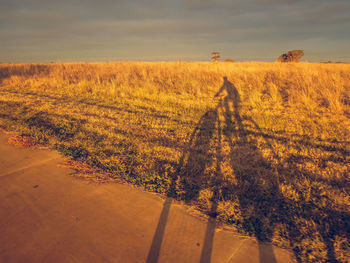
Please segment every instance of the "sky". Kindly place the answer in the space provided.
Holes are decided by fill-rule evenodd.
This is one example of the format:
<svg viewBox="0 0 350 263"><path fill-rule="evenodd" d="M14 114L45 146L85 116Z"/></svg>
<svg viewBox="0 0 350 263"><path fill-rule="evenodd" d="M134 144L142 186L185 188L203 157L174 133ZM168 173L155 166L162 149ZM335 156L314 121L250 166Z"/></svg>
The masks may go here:
<svg viewBox="0 0 350 263"><path fill-rule="evenodd" d="M94 0L0 0L0 62L50 62L85 61L210 61L212 51L219 51L223 60L228 58L238 61L275 61L279 55L293 49L303 49L305 53L303 60L311 62L328 61L350 61L350 0Z"/></svg>

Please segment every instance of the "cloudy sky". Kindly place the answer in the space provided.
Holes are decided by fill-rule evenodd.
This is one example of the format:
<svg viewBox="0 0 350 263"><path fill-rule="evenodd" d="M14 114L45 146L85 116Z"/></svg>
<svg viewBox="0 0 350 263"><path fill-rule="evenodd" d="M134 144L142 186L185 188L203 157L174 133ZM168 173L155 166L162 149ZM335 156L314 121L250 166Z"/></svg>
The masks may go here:
<svg viewBox="0 0 350 263"><path fill-rule="evenodd" d="M350 0L93 0L0 0L0 62L37 62L60 61L105 61L136 60L159 61L180 60L189 61L195 60L204 61L209 60L211 51L219 51L222 57L242 61L252 60L273 61L282 53L294 49L304 49L306 61L350 61Z"/></svg>

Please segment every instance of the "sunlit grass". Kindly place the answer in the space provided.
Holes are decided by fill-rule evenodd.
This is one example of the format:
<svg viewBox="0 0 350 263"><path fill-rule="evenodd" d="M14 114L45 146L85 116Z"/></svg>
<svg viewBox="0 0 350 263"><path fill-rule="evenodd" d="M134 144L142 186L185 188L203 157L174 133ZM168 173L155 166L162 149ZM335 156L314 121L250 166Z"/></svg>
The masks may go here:
<svg viewBox="0 0 350 263"><path fill-rule="evenodd" d="M38 142L48 144L64 154L109 172L111 176L119 177L152 191L163 193L188 202L204 212L216 215L221 222L230 224L239 231L293 250L300 261L311 262L339 261L346 262L350 257L349 227L350 199L349 166L350 64L271 63L73 63L40 65L20 64L0 64L0 126L31 136ZM214 97L222 85L224 75L234 85L239 94L240 102L232 100L224 93L218 97Z"/></svg>

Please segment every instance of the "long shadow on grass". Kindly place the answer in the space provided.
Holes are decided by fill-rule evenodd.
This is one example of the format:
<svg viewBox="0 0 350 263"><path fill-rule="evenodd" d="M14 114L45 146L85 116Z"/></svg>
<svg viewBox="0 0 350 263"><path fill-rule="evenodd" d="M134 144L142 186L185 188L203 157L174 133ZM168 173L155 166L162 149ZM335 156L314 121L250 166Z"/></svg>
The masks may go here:
<svg viewBox="0 0 350 263"><path fill-rule="evenodd" d="M298 261L309 257L304 254L308 249L317 250L316 246L321 246L327 255L323 258L330 262L336 262L335 247L335 238L343 238L349 241L349 214L345 207L333 205L331 200L325 198L320 189L300 189L300 179L305 178L321 188L324 184L328 188L334 189L332 180L324 180L321 176L314 174L293 162L286 161L282 162L272 146L270 138L263 137L266 149L270 151L270 155L274 161L267 160L259 150L258 138L247 129L247 124L252 126L260 133L261 129L252 118L244 117L240 114L240 96L234 85L224 78L224 84L217 94L226 93L225 97L218 104L218 115L224 116L224 124L222 129L223 139L230 147L229 160L236 182L234 186L223 183L227 188L221 187L222 195L222 200L234 200L237 196L239 203L241 218L235 218L237 225L241 225L244 231L256 237L261 248L261 242L271 242L277 226L283 226L290 244L293 248ZM299 198L291 198L282 193L282 187L289 186L299 191ZM309 237L320 238L319 243L315 242L310 248L298 247L307 245ZM310 225L307 230L301 231L302 224L312 220L316 226ZM260 262L266 262L262 256L264 252L260 249ZM316 235L307 236L309 231L315 231ZM319 260L322 256L314 254L314 259ZM308 197L307 190L311 192L312 198ZM273 262L275 258L271 257L267 262ZM300 145L311 146L302 141ZM271 247L269 254L274 255ZM340 154L345 154L340 148ZM318 144L313 146L318 149ZM347 184L343 184L345 189Z"/></svg>
<svg viewBox="0 0 350 263"><path fill-rule="evenodd" d="M106 148L108 139L106 135L84 128L86 121L67 115L62 115L35 110L20 103L3 101L0 100L0 117L4 122L4 128L7 129L14 125L18 130L22 131L22 135L28 135L34 138L37 143L46 144L50 142L51 146L62 153L63 155L72 157L73 159L85 162L90 165L97 167L109 172L114 172L127 179L129 179L127 175L132 174L132 167L127 167L127 170L121 172L119 166L112 163L107 165L100 162L100 158L108 158L111 156L121 156L127 161L135 155L136 151L134 145L130 143L121 141L116 141L111 149Z"/></svg>
<svg viewBox="0 0 350 263"><path fill-rule="evenodd" d="M276 174L272 172L272 166L263 156L259 149L256 141L248 135L240 112L241 102L239 93L234 85L225 78L223 85L216 95L217 97L225 92L225 97L219 102L218 109L219 114L223 116L224 122L222 129L223 136L225 141L229 147L228 163L232 169L236 181L236 185L227 185L222 194L222 200L236 198L237 196L240 208L242 225L247 233L249 233L256 237L259 243L259 248L260 262L276 262L271 245L265 245L263 253L261 242L271 242L274 228L273 216L276 204L276 200L279 200L278 181ZM267 254L268 260L262 256Z"/></svg>
<svg viewBox="0 0 350 263"><path fill-rule="evenodd" d="M270 131L268 132L261 129L257 132L251 124L246 124L245 127L246 132L257 137L261 136L262 137L282 142L286 144L290 143L299 144L314 148L319 148L326 152L339 153L345 156L349 155L350 153L348 149L350 145L350 141L334 141L333 139L329 141L316 138L311 139L307 137L297 134L286 134L274 131L275 132ZM48 94L44 94L37 92L10 90L6 90L5 93L16 94L27 96L33 96L45 99L52 100L53 103L61 104L70 102L87 106L96 107L100 109L109 109L118 113L123 112L129 114L141 114L148 118L148 117L167 118L167 116L160 114L154 114L151 110L144 107L136 107L136 109L129 109L123 104L113 103L110 105L96 100L83 97L79 99L72 98L72 96L62 95L63 94L54 96ZM85 115L88 116L103 118L118 122L119 118L104 115L104 116L86 112ZM191 125L192 122L181 121L176 119L171 119L179 125Z"/></svg>
<svg viewBox="0 0 350 263"><path fill-rule="evenodd" d="M201 256L201 262L210 262L217 218L221 221L233 224L245 232L254 236L261 242L271 240L275 231L279 231L293 249L298 260L337 262L337 258L341 257L346 261L350 238L349 208L346 199L350 191L349 181L337 176L324 176L322 172L312 172L304 166L311 160L299 154L298 150L307 147L312 150L321 150L326 153L323 160L319 160L321 169L328 162L339 167L347 165L349 151L339 142L333 143L320 140L311 140L295 135L298 139L290 139L291 134L272 133L262 129L251 119L241 114L239 93L232 83L225 79L218 95L224 95L215 108L208 111L202 116L192 133L184 150L179 165L168 164L176 169L168 195L149 255L149 262L157 262L164 233L172 197L184 200L197 205L211 217L208 224ZM131 145L116 142L118 148L121 152L104 151L104 136L95 132L84 130L81 121L67 116L56 116L43 112L36 112L31 108L16 102L0 101L0 118L10 125L15 124L26 127L29 133L39 139L53 138L59 150L68 155L106 169L96 156L108 156L117 154L123 156L132 156L136 150ZM272 142L292 147L293 155L282 161L273 149ZM222 204L229 204L229 208L235 212L223 218ZM273 152L269 160L265 159L259 148ZM337 195L344 195L344 201L331 199L333 190ZM95 153L85 151L88 143L94 143ZM127 167L125 174L139 178L132 171L132 167ZM274 259L271 247L267 250L273 263ZM265 140L265 146L261 147L258 143L258 139ZM206 201L203 196L210 200L209 205L202 201ZM117 165L107 169L118 170ZM85 144L78 144L79 140Z"/></svg>
<svg viewBox="0 0 350 263"><path fill-rule="evenodd" d="M179 163L177 174L174 178L173 185L170 189L169 194L173 196L175 185L175 180L180 181L181 186L184 190L180 197L188 202L190 202L200 199L201 193L208 193L210 200L210 205L203 208L207 213L211 217L208 222L200 258L201 263L211 262L213 244L214 240L215 232L218 202L237 194L232 191L237 188L245 187L246 192L238 195L240 202L242 206L247 206L246 201L251 195L250 191L253 186L243 178L243 174L240 173L238 165L247 166L243 163L252 161L248 159L239 160L235 157L242 156L239 151L247 151L241 147L247 147L248 140L244 135L244 129L241 118L238 111L239 105L239 94L232 84L225 78L224 83L218 94L227 91L227 96L218 104L216 108L208 111L202 116L191 135ZM169 198L167 198L153 241L147 262L157 262L158 258L151 255L159 255L159 253L166 223L164 212L168 213L170 204ZM223 161L223 140L230 141L230 154L231 158L230 163L235 173L239 174L237 178L238 180L238 185L234 185L225 180L221 168ZM276 262L271 246L266 246L264 254L260 253L262 261ZM260 224L259 229L253 228L254 235L260 240L269 241L269 236L263 236ZM253 146L255 158L262 163L263 159L258 151ZM220 114L224 116L224 122L221 121ZM234 112L230 108L230 103L233 104ZM253 192L260 191L256 188ZM237 142L233 146L233 140ZM271 178L265 178L265 180L271 180ZM244 197L245 193L250 196ZM234 117L236 124L232 119ZM157 231L160 229L164 231Z"/></svg>
<svg viewBox="0 0 350 263"><path fill-rule="evenodd" d="M212 138L216 130L217 118L217 110L211 110L204 114L191 135L178 167L173 177L172 184L168 192L168 196L165 201L156 230L148 256L147 263L154 263L158 261L161 245L164 237L164 233L172 200L172 197L179 197L189 202L197 197L201 189L208 188L217 185L217 181L220 180L220 176L216 177L212 174L206 174L206 169L215 162L215 158L210 151L213 145ZM210 262L212 250L216 221L211 218L208 222L200 260L201 263ZM216 193L219 191L215 191L212 200L209 214L214 218L216 217L216 202L217 198ZM181 196L177 196L176 189L177 179L180 179L182 185L186 187L186 191ZM216 174L220 173L219 169Z"/></svg>
<svg viewBox="0 0 350 263"><path fill-rule="evenodd" d="M346 208L334 206L331 201L323 197L321 191L310 190L311 196L297 187L303 177L333 188L331 181L325 180L320 180L318 175L313 174L301 168L293 162L282 162L274 149L270 140L275 140L275 136L263 136L262 130L252 118L242 116L240 112L240 95L233 84L224 77L224 82L216 96L223 95L216 107L206 112L200 119L192 133L173 177L173 181L168 193L153 241L147 262L157 262L171 204L171 196L197 205L211 217L208 222L201 254L200 262L211 262L216 223L216 219L224 212L218 208L220 204L227 203L236 204L235 213L221 220L235 225L240 229L256 238L259 244L260 262L276 262L271 243L275 232L282 231L282 236L289 242L289 246L293 248L296 258L299 262L312 259L319 261L338 262L335 250L335 240L341 238L343 246L349 245L350 235L349 214ZM259 149L257 133L265 142L265 147L271 152L272 160L267 160ZM294 188L298 196L297 200L282 193L281 188L286 186ZM210 198L210 206L206 205L201 202L203 195ZM308 246L313 238L319 239L314 245ZM315 250L319 250L314 255L308 256ZM320 252L319 248L314 246L320 246L324 252ZM306 226L310 221L314 222Z"/></svg>

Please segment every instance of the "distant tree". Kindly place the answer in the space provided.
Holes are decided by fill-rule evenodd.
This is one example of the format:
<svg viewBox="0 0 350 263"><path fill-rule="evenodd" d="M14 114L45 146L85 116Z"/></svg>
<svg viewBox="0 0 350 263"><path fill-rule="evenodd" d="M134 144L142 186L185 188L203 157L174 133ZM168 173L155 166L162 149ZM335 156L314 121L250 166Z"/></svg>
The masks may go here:
<svg viewBox="0 0 350 263"><path fill-rule="evenodd" d="M220 58L221 57L219 52L212 52L212 61L214 62L218 62Z"/></svg>
<svg viewBox="0 0 350 263"><path fill-rule="evenodd" d="M230 63L236 62L234 60L230 59L226 59L225 62L232 62Z"/></svg>
<svg viewBox="0 0 350 263"><path fill-rule="evenodd" d="M304 51L302 50L293 50L281 55L277 60L277 61L282 62L298 62L303 55L304 55Z"/></svg>

